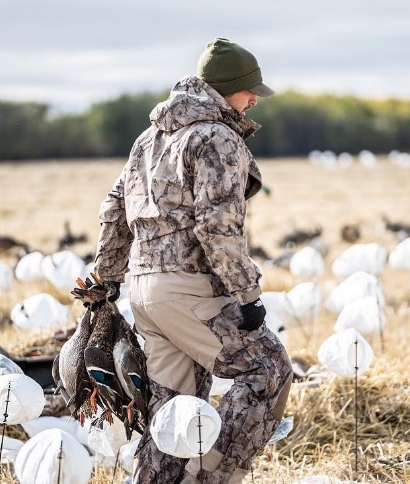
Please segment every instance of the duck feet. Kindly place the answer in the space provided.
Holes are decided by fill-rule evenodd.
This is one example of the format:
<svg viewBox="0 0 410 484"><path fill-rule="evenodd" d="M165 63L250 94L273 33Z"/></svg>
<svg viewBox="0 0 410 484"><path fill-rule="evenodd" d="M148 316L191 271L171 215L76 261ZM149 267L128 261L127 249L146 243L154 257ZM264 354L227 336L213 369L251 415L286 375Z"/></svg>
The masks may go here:
<svg viewBox="0 0 410 484"><path fill-rule="evenodd" d="M111 409L107 409L109 408L105 409L105 420L111 424L115 423L113 418Z"/></svg>
<svg viewBox="0 0 410 484"><path fill-rule="evenodd" d="M127 417L129 422L131 422L133 421L134 413L134 408L133 408L135 401L133 398L130 403L127 406Z"/></svg>
<svg viewBox="0 0 410 484"><path fill-rule="evenodd" d="M93 391L90 397L90 405L92 410L94 414L97 413L97 406L96 397L98 392L98 388L96 387L94 387Z"/></svg>
<svg viewBox="0 0 410 484"><path fill-rule="evenodd" d="M83 428L85 420L85 415L83 411L79 410L78 411L77 413L80 424Z"/></svg>

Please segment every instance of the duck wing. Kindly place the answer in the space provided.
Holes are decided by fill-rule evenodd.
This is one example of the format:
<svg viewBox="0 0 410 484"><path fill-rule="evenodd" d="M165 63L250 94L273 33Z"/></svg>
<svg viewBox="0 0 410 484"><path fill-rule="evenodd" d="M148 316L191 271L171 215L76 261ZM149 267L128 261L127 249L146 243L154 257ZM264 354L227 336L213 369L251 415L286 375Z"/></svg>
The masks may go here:
<svg viewBox="0 0 410 484"><path fill-rule="evenodd" d="M113 353L115 370L119 380L125 392L132 401L133 406L137 413L137 417L143 426L147 425L148 416L149 386L146 367L146 359L143 350L130 344L124 337L115 343Z"/></svg>
<svg viewBox="0 0 410 484"><path fill-rule="evenodd" d="M59 354L57 354L54 359L53 361L52 370L52 376L54 381L56 385L56 391L54 392L58 393L58 392L62 386L62 383L61 378L59 372Z"/></svg>
<svg viewBox="0 0 410 484"><path fill-rule="evenodd" d="M54 393L56 395L60 393L64 400L66 405L70 410L71 414L75 414L75 410L74 406L70 402L71 399L64 387L59 373L59 360L61 355L57 354L53 361L52 370L52 376L56 386Z"/></svg>
<svg viewBox="0 0 410 484"><path fill-rule="evenodd" d="M75 333L63 345L53 364L53 377L61 391L63 389L62 393L67 405L71 412L74 417L89 396L90 380L85 368L84 357L83 353L91 333L92 326L91 321L91 310L89 307L85 312L76 329Z"/></svg>
<svg viewBox="0 0 410 484"><path fill-rule="evenodd" d="M124 392L116 374L114 364L111 358L100 348L96 346L88 346L84 351L84 359L86 370L94 386L97 388L99 397L104 408L108 408L120 418L123 420L123 408Z"/></svg>

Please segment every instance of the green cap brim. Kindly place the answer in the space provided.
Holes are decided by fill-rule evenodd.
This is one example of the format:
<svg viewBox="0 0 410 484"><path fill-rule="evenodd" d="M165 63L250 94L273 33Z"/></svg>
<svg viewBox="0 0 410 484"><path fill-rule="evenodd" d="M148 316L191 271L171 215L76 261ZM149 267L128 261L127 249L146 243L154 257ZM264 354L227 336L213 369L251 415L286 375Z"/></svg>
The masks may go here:
<svg viewBox="0 0 410 484"><path fill-rule="evenodd" d="M261 97L267 97L272 95L276 93L274 91L263 83L261 83L248 90L254 94Z"/></svg>

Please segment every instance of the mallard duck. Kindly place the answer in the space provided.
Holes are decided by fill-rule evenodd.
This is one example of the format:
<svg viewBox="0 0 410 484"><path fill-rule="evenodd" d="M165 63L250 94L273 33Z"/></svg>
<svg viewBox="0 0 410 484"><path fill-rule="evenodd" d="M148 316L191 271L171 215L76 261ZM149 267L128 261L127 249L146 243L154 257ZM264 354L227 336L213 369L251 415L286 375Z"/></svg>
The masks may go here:
<svg viewBox="0 0 410 484"><path fill-rule="evenodd" d="M89 403L89 398L91 394L91 383L85 366L84 357L84 350L87 344L92 331L91 315L92 315L91 307L88 307L85 312L74 333L62 347L53 364L53 377L57 386L56 391L60 391L66 400L67 407L71 409L72 415L79 418L82 424L85 417L89 417L92 413ZM86 289L92 283L89 279L85 284L80 278L76 280L82 289Z"/></svg>
<svg viewBox="0 0 410 484"><path fill-rule="evenodd" d="M123 403L126 395L116 374L113 358L113 340L109 341L109 335L105 328L97 327L97 331L90 339L89 345L84 351L84 359L87 371L93 385L93 391L90 399L93 410L96 412L97 408L97 401L106 411L106 419L113 423L109 413L113 412L124 421L124 407Z"/></svg>
<svg viewBox="0 0 410 484"><path fill-rule="evenodd" d="M97 411L97 404L105 410L105 418L112 423L111 411L123 422L127 436L129 439L134 429L142 432L147 420L147 409L148 389L145 360L145 356L139 345L137 338L124 318L119 311L115 303L107 301L111 294L110 286L105 287L103 282L96 273L91 275L97 284L90 286L78 288L73 291L77 298L95 301L93 305L93 329L84 351L84 362L93 387L90 400L93 410Z"/></svg>
<svg viewBox="0 0 410 484"><path fill-rule="evenodd" d="M141 433L148 420L148 404L150 397L145 356L139 345L136 335L130 329L125 320L126 328L122 323L117 326L117 335L113 351L114 363L116 372L121 384L127 395L131 400L127 407L127 416L129 422L137 421L137 425L136 429ZM133 414L136 407L138 414L136 420Z"/></svg>
<svg viewBox="0 0 410 484"><path fill-rule="evenodd" d="M75 416L76 414L75 408L73 404L70 404L70 400L71 398L68 394L63 385L59 372L59 359L60 355L58 353L53 361L52 370L52 376L56 386L54 393L56 395L60 393L62 395L65 402L70 411L72 416Z"/></svg>

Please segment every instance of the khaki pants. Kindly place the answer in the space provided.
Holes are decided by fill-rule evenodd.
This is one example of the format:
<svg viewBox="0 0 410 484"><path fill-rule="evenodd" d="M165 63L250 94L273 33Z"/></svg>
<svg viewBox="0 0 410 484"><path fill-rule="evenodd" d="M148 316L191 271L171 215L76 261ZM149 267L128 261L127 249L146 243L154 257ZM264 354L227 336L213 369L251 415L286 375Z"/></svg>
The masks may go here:
<svg viewBox="0 0 410 484"><path fill-rule="evenodd" d="M168 400L179 394L188 394L207 399L212 382L211 373L221 378L234 378L234 384L220 401L217 409L222 421L222 429L214 447L202 458L203 482L217 484L228 483L232 484L239 483L250 470L252 461L274 433L283 415L292 377L291 364L279 339L263 325L258 330L250 332L236 329L242 321L240 309L236 299L231 296L214 296L210 276L199 273L172 272L133 276L131 284L131 304L138 332L144 337L148 374L151 385L150 418ZM166 484L179 483L185 475L184 482L199 482L200 477L199 458L187 460L164 454L158 450L150 435L148 426L136 451L133 484Z"/></svg>

